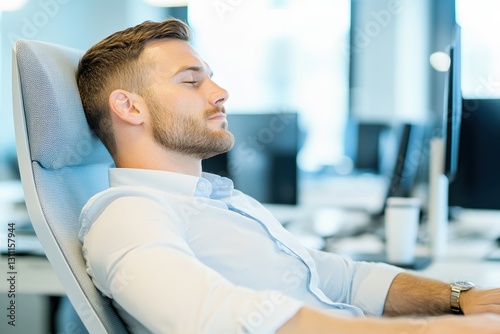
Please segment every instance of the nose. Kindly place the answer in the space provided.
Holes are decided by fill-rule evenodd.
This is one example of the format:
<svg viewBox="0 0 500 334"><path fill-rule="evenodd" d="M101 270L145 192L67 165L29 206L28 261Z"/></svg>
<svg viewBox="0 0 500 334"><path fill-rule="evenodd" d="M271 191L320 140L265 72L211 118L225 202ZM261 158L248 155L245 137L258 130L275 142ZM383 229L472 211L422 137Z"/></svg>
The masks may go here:
<svg viewBox="0 0 500 334"><path fill-rule="evenodd" d="M210 101L209 101L213 106L217 106L221 107L227 100L229 98L229 94L228 91L218 85L214 82L212 80L212 86L213 84L212 91L210 97Z"/></svg>

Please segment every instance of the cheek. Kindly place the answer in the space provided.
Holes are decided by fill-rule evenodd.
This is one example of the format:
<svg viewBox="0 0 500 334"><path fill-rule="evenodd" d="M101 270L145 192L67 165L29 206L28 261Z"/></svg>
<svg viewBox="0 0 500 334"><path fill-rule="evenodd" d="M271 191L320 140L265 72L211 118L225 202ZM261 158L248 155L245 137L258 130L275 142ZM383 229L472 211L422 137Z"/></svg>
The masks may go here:
<svg viewBox="0 0 500 334"><path fill-rule="evenodd" d="M206 104L206 100L200 90L189 87L180 86L174 86L164 87L158 96L157 102L166 107L173 112L185 115L191 115L193 116L203 114L205 109L207 108Z"/></svg>
<svg viewBox="0 0 500 334"><path fill-rule="evenodd" d="M172 107L178 112L180 112L186 115L199 115L203 113L205 104L204 104L203 100L199 98L199 96L192 94L187 94L176 97L172 102Z"/></svg>

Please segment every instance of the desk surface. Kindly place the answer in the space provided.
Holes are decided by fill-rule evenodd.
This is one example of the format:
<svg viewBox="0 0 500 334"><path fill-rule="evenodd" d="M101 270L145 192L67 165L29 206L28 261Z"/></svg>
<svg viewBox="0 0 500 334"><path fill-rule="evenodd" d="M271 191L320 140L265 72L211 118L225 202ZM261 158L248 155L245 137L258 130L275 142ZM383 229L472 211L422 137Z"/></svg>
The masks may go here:
<svg viewBox="0 0 500 334"><path fill-rule="evenodd" d="M64 295L65 293L61 284L46 257L38 256L17 256L15 259L15 269L16 293L23 294L60 295ZM9 270L6 256L0 256L0 270L3 274L0 280L0 293L3 294L8 291L9 291L10 285L6 279L13 275L8 274Z"/></svg>
<svg viewBox="0 0 500 334"><path fill-rule="evenodd" d="M427 268L414 272L420 275L449 282L460 280L470 280L480 286L489 287L500 287L500 256L498 257L499 261L486 261L485 257L499 246L495 244L495 239L500 236L500 211L474 210L464 210L456 219L448 225L448 241L447 254L441 259L433 260ZM333 203L327 204L324 199L311 210L303 212L296 208L295 217L298 217L299 222L290 224L289 230L305 244L312 247L322 242L321 235L325 236L336 231L342 231L343 224L350 224L356 226L363 226L363 221L366 221L366 213L343 209L340 205ZM384 253L384 244L379 235L366 234L352 237L345 237L334 240L334 247L326 247L335 252L345 254L368 253ZM418 246L417 255L428 256L430 247L424 241ZM423 238L425 240L427 227L425 223L421 225ZM271 207L272 212L275 207Z"/></svg>
<svg viewBox="0 0 500 334"><path fill-rule="evenodd" d="M427 277L442 280L446 282L451 282L461 280L471 281L481 287L500 287L500 261L484 261L462 260L440 260L434 262L424 270L416 272L418 274Z"/></svg>

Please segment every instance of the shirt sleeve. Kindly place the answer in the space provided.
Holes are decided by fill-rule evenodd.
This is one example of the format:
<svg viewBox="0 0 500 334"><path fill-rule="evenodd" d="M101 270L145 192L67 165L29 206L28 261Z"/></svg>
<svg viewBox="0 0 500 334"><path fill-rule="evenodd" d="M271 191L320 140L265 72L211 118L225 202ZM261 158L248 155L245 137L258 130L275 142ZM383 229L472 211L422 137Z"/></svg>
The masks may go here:
<svg viewBox="0 0 500 334"><path fill-rule="evenodd" d="M404 270L400 268L382 263L373 263L358 261L354 261L348 257L342 256L332 253L313 250L309 250L313 258L316 265L321 284L320 288L324 291L326 295L334 301L349 304L361 308L365 314L379 316L382 314L386 298L394 277Z"/></svg>
<svg viewBox="0 0 500 334"><path fill-rule="evenodd" d="M87 261L88 270L97 288L106 295L111 298L129 315L153 333L273 333L299 310L303 304L276 291L256 291L233 284L197 259L186 241L183 228L175 212L167 204L141 197L122 197L109 204L95 220L84 239L84 255Z"/></svg>

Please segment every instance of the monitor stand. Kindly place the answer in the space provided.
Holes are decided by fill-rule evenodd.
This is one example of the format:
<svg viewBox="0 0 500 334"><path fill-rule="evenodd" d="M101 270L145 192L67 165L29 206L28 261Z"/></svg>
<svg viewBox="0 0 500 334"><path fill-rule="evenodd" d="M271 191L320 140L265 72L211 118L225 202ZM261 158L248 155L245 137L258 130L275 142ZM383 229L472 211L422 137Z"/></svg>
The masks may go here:
<svg viewBox="0 0 500 334"><path fill-rule="evenodd" d="M430 244L430 254L433 259L438 259L446 256L447 249L448 227L448 179L444 172L445 144L443 138L434 138L431 140L430 161L429 188L429 213L428 229Z"/></svg>

